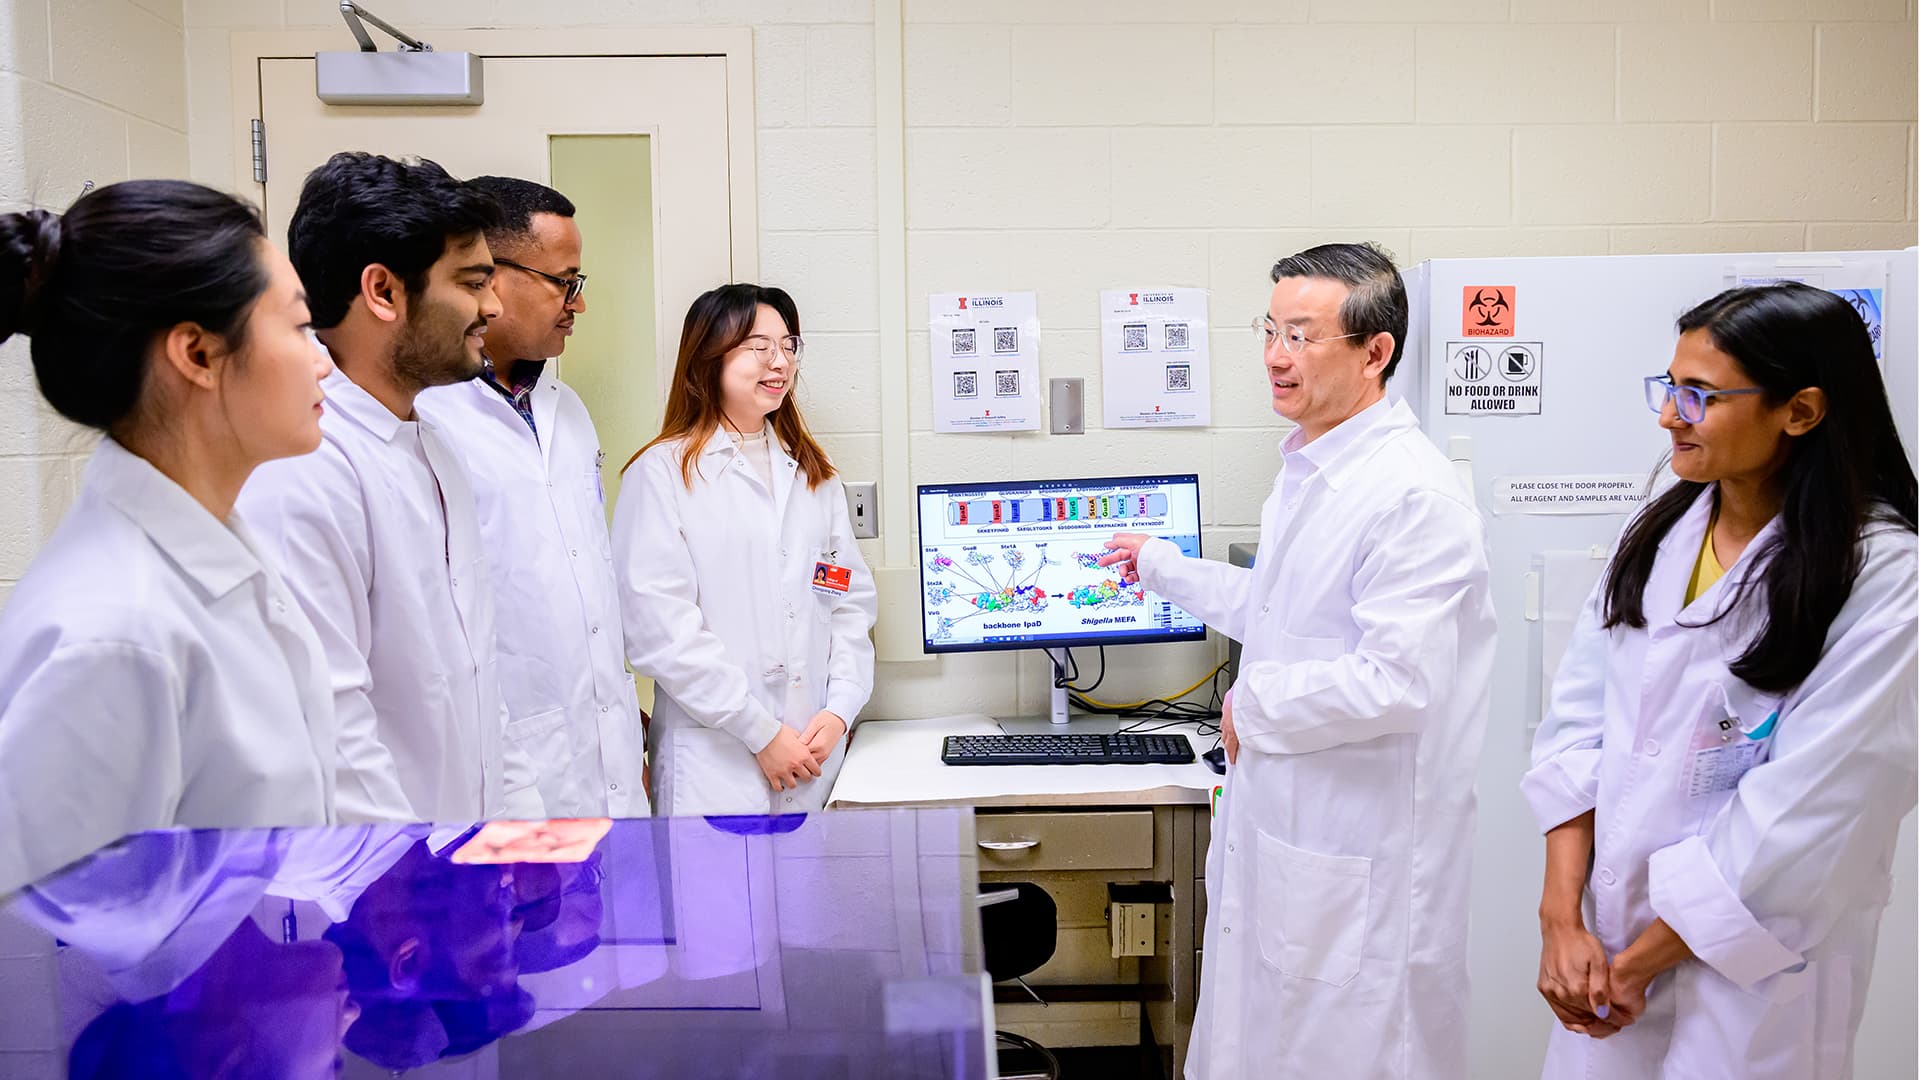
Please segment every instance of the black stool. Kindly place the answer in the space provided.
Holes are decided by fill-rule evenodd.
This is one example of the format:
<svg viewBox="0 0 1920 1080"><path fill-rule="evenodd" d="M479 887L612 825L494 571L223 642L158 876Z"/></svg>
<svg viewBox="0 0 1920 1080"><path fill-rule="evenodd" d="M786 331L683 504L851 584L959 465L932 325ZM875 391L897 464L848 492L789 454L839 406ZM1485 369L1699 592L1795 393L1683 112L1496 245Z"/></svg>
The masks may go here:
<svg viewBox="0 0 1920 1080"><path fill-rule="evenodd" d="M993 982L1015 981L1043 1008L1048 1003L1022 978L1047 963L1055 953L1057 932L1057 907L1052 897L1037 884L1023 882L988 884L979 895L985 967ZM996 1031L998 1070L1001 1080L1060 1080L1060 1067L1057 1059L1044 1045L1006 1031Z"/></svg>

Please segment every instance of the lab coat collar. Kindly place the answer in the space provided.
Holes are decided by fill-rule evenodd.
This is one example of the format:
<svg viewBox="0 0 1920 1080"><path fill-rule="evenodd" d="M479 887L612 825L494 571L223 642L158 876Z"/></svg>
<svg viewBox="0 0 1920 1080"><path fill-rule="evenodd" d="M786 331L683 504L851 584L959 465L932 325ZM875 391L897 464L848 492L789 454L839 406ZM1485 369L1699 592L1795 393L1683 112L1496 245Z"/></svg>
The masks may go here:
<svg viewBox="0 0 1920 1080"><path fill-rule="evenodd" d="M722 426L716 426L708 437L700 452L702 457L725 452L736 452L737 448L730 433Z"/></svg>
<svg viewBox="0 0 1920 1080"><path fill-rule="evenodd" d="M762 431L767 439L777 520L782 519L797 476L797 462L784 446L770 422L763 423ZM701 449L701 456L740 453L731 433L722 426L715 429Z"/></svg>
<svg viewBox="0 0 1920 1080"><path fill-rule="evenodd" d="M404 421L395 415L381 402L347 376L336 366L320 384L326 397L326 409L341 415L374 434L383 442L391 442Z"/></svg>
<svg viewBox="0 0 1920 1080"><path fill-rule="evenodd" d="M1393 437L1406 430L1417 430L1417 421L1404 402L1384 398L1339 424L1318 439L1303 443L1301 432L1297 428L1280 443L1282 455L1297 453L1311 462L1330 488L1337 490L1382 446Z"/></svg>
<svg viewBox="0 0 1920 1080"><path fill-rule="evenodd" d="M550 359L544 362L534 390L531 403L535 418L535 436L541 448L543 461L550 464L554 427L557 421L559 398L556 364Z"/></svg>
<svg viewBox="0 0 1920 1080"><path fill-rule="evenodd" d="M1727 599L1735 594L1740 584L1758 570L1757 556L1781 526L1778 513L1752 539L1732 566L1726 567L1722 577L1689 605L1684 605L1685 592L1710 522L1718 484L1709 484L1659 542L1659 555L1647 581L1643 608L1650 631L1673 626L1685 611L1698 607L1701 613L1719 614ZM1690 616L1689 622L1703 621Z"/></svg>
<svg viewBox="0 0 1920 1080"><path fill-rule="evenodd" d="M141 458L108 437L102 439L87 466L84 482L88 490L95 491L145 532L158 548L213 599L218 599L264 570L259 559L240 533L217 519L179 485Z"/></svg>

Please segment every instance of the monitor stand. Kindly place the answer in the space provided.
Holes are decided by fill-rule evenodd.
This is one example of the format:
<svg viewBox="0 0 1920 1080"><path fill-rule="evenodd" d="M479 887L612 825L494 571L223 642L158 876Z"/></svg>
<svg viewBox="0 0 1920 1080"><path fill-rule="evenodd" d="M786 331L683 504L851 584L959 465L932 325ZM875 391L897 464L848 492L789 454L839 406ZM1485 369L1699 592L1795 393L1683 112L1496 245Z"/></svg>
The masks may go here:
<svg viewBox="0 0 1920 1080"><path fill-rule="evenodd" d="M1051 662L1053 674L1048 713L1044 715L1003 718L996 721L1003 733L1010 735L1037 734L1111 734L1134 722L1120 717L1100 715L1070 715L1068 690L1059 684L1066 680L1066 654L1064 650L1046 649L1045 653Z"/></svg>

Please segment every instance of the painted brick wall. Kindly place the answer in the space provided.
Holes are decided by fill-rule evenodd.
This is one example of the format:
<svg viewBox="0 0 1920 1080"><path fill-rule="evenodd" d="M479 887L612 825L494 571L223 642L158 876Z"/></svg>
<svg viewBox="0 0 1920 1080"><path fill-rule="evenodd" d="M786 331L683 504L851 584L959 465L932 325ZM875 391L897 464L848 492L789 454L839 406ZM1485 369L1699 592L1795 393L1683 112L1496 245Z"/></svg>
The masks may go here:
<svg viewBox="0 0 1920 1080"><path fill-rule="evenodd" d="M0 8L0 210L61 209L79 194L87 179L101 185L135 176L184 177L189 173L182 0L7 0ZM94 436L58 417L41 399L34 384L26 339L16 339L0 347L0 546L0 604L69 505Z"/></svg>

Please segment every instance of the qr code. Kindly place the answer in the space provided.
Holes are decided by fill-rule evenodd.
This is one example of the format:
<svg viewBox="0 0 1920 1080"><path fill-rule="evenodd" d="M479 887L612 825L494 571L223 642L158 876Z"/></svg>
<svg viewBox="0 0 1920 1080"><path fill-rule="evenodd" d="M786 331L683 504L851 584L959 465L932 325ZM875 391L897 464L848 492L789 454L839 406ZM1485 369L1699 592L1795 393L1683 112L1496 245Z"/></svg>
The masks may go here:
<svg viewBox="0 0 1920 1080"><path fill-rule="evenodd" d="M1187 350L1189 346L1189 329L1188 324L1170 322L1165 324L1164 329L1165 349L1170 350Z"/></svg>
<svg viewBox="0 0 1920 1080"><path fill-rule="evenodd" d="M952 332L952 342L951 351L953 356L971 356L977 354L976 337L976 331L972 328L955 328Z"/></svg>
<svg viewBox="0 0 1920 1080"><path fill-rule="evenodd" d="M963 371L953 373L953 397L958 398L973 398L977 396L978 388L978 381L977 372L971 371Z"/></svg>
<svg viewBox="0 0 1920 1080"><path fill-rule="evenodd" d="M1191 390L1191 365L1185 364L1169 364L1166 369L1166 390L1172 392Z"/></svg>
<svg viewBox="0 0 1920 1080"><path fill-rule="evenodd" d="M997 397L1017 397L1020 393L1020 374L1018 370L1002 370L995 372L995 392Z"/></svg>
<svg viewBox="0 0 1920 1080"><path fill-rule="evenodd" d="M1015 354L1019 352L1018 333L1018 327L996 327L993 332L993 349L996 354Z"/></svg>
<svg viewBox="0 0 1920 1080"><path fill-rule="evenodd" d="M1145 323L1123 324L1122 351L1131 352L1141 352L1148 351L1148 327Z"/></svg>

